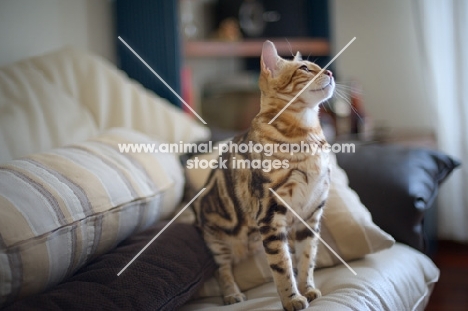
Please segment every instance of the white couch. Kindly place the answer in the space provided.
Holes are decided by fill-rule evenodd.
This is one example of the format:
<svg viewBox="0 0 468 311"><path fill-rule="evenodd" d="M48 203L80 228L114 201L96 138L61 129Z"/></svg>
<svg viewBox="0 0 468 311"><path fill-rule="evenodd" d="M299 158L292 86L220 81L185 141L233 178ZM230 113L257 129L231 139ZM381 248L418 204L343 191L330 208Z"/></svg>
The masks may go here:
<svg viewBox="0 0 468 311"><path fill-rule="evenodd" d="M116 127L133 128L154 138L169 142L190 142L207 139L210 132L160 98L148 92L104 61L82 52L67 48L50 54L30 59L2 68L0 72L0 163L4 164L13 159L88 139L109 128ZM317 270L316 283L324 296L312 303L307 310L424 310L432 290L439 277L439 271L430 259L420 252L397 242L392 248L349 263L358 274L352 275L343 265ZM187 302L180 310L282 310L273 282L270 282L246 291L247 302L223 307L221 297L200 298Z"/></svg>

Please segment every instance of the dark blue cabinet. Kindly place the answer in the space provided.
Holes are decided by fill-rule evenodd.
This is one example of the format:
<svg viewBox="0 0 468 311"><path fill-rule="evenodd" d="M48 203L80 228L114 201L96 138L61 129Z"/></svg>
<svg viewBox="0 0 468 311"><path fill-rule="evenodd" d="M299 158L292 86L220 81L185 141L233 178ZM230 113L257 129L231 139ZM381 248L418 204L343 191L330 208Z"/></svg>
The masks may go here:
<svg viewBox="0 0 468 311"><path fill-rule="evenodd" d="M181 88L181 43L179 38L177 1L171 0L115 0L116 35L121 37L157 72L179 95ZM167 99L176 106L181 106L180 101L125 45L116 38L117 43L118 66L131 77L160 96Z"/></svg>

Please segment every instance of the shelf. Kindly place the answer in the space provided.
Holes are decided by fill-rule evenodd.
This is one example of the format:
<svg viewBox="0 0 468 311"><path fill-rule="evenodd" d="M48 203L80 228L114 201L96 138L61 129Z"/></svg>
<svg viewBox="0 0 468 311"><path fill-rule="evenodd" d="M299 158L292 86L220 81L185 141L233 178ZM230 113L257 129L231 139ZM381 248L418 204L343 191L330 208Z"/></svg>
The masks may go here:
<svg viewBox="0 0 468 311"><path fill-rule="evenodd" d="M262 46L265 40L247 40L238 42L210 41L188 41L184 42L184 51L186 57L259 57L261 52ZM279 38L271 41L274 42L279 54L283 56L291 56L291 50L295 53L299 50L303 56L311 55L316 56L328 56L330 51L328 40L324 39L296 38L287 40Z"/></svg>

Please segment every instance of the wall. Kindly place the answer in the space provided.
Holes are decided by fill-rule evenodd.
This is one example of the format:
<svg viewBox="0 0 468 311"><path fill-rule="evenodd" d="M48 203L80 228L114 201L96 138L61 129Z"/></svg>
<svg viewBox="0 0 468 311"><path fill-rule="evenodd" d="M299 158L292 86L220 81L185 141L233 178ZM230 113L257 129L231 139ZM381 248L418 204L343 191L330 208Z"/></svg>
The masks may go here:
<svg viewBox="0 0 468 311"><path fill-rule="evenodd" d="M66 45L72 45L82 49L86 49L115 62L115 39L112 12L112 2L108 0L0 0L0 66L28 57L45 53Z"/></svg>
<svg viewBox="0 0 468 311"><path fill-rule="evenodd" d="M334 53L338 52L354 35L358 39L335 61L335 68L341 80L356 78L363 84L363 99L367 109L377 123L397 128L409 128L432 129L434 112L428 108L423 74L414 26L411 1L401 0L386 1L382 0L330 0L331 19ZM70 44L89 50L115 62L115 38L112 14L112 1L108 0L0 0L0 66L27 57L43 53ZM207 75L196 72L196 76ZM200 66L192 66L198 71Z"/></svg>
<svg viewBox="0 0 468 311"><path fill-rule="evenodd" d="M433 120L434 113L427 103L426 90L424 80L424 71L421 65L420 54L413 18L413 9L411 1L403 0L386 1L382 0L331 0L331 11L334 54L341 50L355 35L356 41L336 60L335 67L338 75L343 79L357 78L363 86L363 97L366 108L377 124L382 124L394 128L401 128L434 129Z"/></svg>

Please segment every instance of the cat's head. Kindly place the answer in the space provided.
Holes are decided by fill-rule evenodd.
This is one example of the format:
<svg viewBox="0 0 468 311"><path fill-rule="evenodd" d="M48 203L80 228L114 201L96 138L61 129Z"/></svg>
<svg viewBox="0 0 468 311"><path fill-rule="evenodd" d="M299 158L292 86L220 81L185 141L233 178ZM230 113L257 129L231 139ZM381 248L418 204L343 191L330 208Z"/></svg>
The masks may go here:
<svg viewBox="0 0 468 311"><path fill-rule="evenodd" d="M280 57L274 45L271 41L266 41L263 45L261 60L261 72L259 82L260 90L264 96L281 99L287 103L297 94L320 72L321 68L314 63L302 59L299 51L293 60L287 60ZM303 91L296 101L292 103L290 107L298 106L311 107L316 107L322 102L328 99L332 96L335 86L334 79L331 72L326 70L316 78L308 88Z"/></svg>

